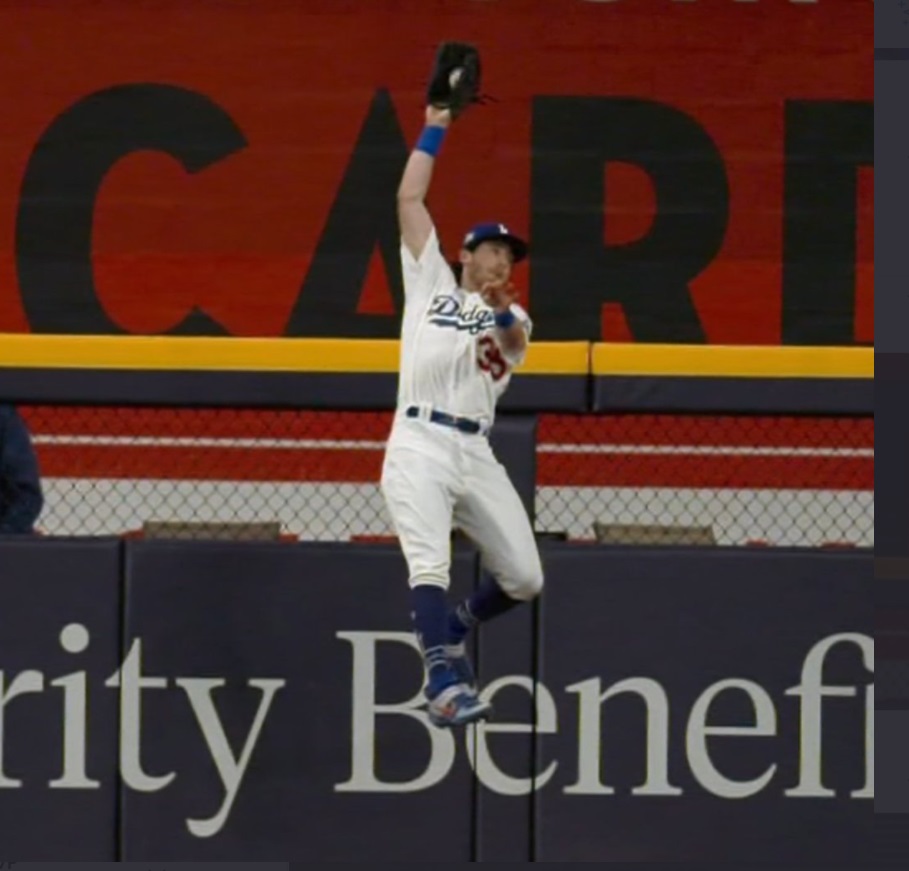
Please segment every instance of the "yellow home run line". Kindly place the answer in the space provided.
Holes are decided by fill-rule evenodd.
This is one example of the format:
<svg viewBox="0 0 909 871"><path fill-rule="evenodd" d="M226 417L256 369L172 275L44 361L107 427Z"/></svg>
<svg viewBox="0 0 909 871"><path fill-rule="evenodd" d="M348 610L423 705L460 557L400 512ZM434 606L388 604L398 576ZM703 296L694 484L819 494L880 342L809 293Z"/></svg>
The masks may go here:
<svg viewBox="0 0 909 871"><path fill-rule="evenodd" d="M0 367L42 368L274 372L397 373L399 364L399 342L395 340L268 338L227 338L136 336L73 336L18 334L0 334ZM521 372L531 374L588 374L590 344L585 342L532 343Z"/></svg>
<svg viewBox="0 0 909 871"><path fill-rule="evenodd" d="M0 365L21 368L123 369L140 370L211 370L316 372L349 371L376 372L397 370L397 342L320 339L222 338L147 336L30 335L0 335Z"/></svg>
<svg viewBox="0 0 909 871"><path fill-rule="evenodd" d="M592 371L595 376L688 376L757 378L845 378L874 379L874 349L869 347L839 347L687 345L628 343L624 344L594 344L592 348Z"/></svg>
<svg viewBox="0 0 909 871"><path fill-rule="evenodd" d="M398 340L295 338L241 338L0 334L0 367L11 368L330 373L397 373L399 358ZM532 342L520 374L549 375L656 376L874 378L873 348L837 347L707 346L637 343L597 343L575 342Z"/></svg>

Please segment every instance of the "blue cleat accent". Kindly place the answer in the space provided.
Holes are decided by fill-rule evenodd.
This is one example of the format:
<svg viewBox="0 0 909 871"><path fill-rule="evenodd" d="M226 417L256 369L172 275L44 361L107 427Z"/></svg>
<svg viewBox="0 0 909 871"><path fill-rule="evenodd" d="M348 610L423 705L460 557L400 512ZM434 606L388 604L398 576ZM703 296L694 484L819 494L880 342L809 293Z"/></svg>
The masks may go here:
<svg viewBox="0 0 909 871"><path fill-rule="evenodd" d="M442 728L446 728L470 723L487 719L491 712L491 705L487 702L481 700L476 693L463 685L457 684L444 689L428 701L427 708L428 716L433 725Z"/></svg>
<svg viewBox="0 0 909 871"><path fill-rule="evenodd" d="M474 694L478 694L478 683L465 645L463 641L456 645L446 645L446 653L449 665L456 677L458 682L464 685Z"/></svg>

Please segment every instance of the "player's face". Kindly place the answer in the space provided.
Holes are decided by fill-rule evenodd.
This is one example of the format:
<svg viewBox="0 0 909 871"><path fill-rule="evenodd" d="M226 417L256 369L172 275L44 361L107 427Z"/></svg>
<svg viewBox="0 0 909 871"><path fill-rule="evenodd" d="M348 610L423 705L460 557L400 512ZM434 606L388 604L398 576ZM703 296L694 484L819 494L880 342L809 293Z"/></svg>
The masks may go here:
<svg viewBox="0 0 909 871"><path fill-rule="evenodd" d="M505 281L509 278L513 264L513 254L509 245L504 242L493 240L481 242L474 251L461 251L461 261L463 265L463 279L464 286L470 289L477 290L489 282L500 282Z"/></svg>

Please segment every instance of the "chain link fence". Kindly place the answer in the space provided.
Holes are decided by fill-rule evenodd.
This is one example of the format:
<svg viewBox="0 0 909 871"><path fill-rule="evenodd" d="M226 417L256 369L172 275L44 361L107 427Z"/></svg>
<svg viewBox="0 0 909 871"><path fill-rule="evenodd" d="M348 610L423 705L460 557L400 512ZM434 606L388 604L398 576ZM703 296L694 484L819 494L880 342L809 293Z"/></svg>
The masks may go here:
<svg viewBox="0 0 909 871"><path fill-rule="evenodd" d="M564 537L628 543L676 543L738 545L836 546L841 544L873 547L874 467L873 418L630 414L626 415L542 416L539 427L536 520L538 529L560 532Z"/></svg>
<svg viewBox="0 0 909 871"><path fill-rule="evenodd" d="M391 413L285 410L22 406L39 457L46 502L37 525L41 533L58 536L104 536L255 537L340 541L393 536L378 484ZM679 542L728 545L873 546L873 418L750 416L543 414L538 422L535 524L539 534L563 539L657 544Z"/></svg>

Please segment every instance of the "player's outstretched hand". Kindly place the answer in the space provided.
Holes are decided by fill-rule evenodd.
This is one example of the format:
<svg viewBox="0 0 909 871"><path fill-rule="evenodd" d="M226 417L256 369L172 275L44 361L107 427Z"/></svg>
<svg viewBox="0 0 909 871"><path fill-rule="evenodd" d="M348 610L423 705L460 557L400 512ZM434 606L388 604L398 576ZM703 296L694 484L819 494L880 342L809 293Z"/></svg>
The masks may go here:
<svg viewBox="0 0 909 871"><path fill-rule="evenodd" d="M432 105L427 105L425 113L425 124L433 126L448 127L452 121L452 114L450 109L439 108Z"/></svg>
<svg viewBox="0 0 909 871"><path fill-rule="evenodd" d="M486 303L496 311L504 311L516 298L516 292L513 284L509 281L495 281L486 283L480 288L480 293Z"/></svg>

